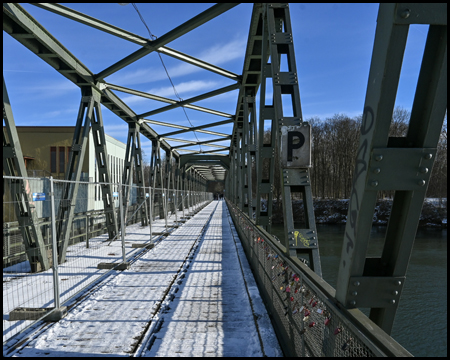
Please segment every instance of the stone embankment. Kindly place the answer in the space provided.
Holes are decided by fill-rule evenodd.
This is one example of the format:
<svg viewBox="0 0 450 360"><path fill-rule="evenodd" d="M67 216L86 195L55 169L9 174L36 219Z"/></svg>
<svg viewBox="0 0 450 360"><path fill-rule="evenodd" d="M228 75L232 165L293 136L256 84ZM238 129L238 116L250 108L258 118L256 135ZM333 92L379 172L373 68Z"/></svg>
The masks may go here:
<svg viewBox="0 0 450 360"><path fill-rule="evenodd" d="M341 224L346 223L347 217L349 200L316 199L314 202L314 207L316 222L318 224ZM442 199L441 205L438 201L434 201L430 199L424 202L421 215L419 221L419 227L447 227L447 203L446 199ZM384 200L379 200L374 211L373 220L373 225L387 225L392 207L392 199L386 199ZM293 201L293 206L294 218L296 222L303 222L304 218L302 200ZM273 223L278 224L283 223L283 216L281 207L278 209L276 202L274 200Z"/></svg>

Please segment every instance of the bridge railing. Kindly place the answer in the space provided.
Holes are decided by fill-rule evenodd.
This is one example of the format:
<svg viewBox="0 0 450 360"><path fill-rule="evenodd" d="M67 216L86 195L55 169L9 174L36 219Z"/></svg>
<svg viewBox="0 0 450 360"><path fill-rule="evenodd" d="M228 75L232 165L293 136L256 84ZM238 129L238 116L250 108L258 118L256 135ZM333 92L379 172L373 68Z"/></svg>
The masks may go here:
<svg viewBox="0 0 450 360"><path fill-rule="evenodd" d="M286 356L319 357L323 356L340 357L408 356L413 356L358 309L346 310L336 301L334 288L318 276L299 259L286 256L286 250L284 246L241 211L228 200L228 207L256 279L261 295L264 300L282 348Z"/></svg>
<svg viewBox="0 0 450 360"><path fill-rule="evenodd" d="M109 236L106 221L107 214L104 210L101 191L103 183L79 182L78 194L72 203L75 214L69 228L65 260L57 259L62 252L62 235L55 235L58 223L68 223L67 215L62 219L58 218L58 210L67 200L63 200L63 186L76 182L44 178L32 178L3 176L3 219L3 345L15 343L13 337L42 320L55 321L65 314L67 308L93 284L99 281L113 269L122 269L141 251L170 232L170 228L174 228L186 217L191 216L212 200L213 194L197 191L184 192L171 189L138 188L134 184L125 191L127 185L122 185L122 194L127 193L129 206L123 206L123 216L119 216L119 184L110 184L113 192L114 217L118 217L118 232L112 240ZM147 208L147 222L141 235L127 238L127 242L121 240L120 228L139 223L135 228L140 229L143 215L141 211L145 204Z"/></svg>

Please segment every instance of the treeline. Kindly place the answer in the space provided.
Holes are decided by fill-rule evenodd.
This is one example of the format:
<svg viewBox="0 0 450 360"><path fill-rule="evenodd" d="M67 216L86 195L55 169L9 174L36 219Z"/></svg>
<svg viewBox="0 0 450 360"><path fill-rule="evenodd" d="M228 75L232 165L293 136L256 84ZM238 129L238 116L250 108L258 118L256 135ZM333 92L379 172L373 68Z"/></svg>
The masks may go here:
<svg viewBox="0 0 450 360"><path fill-rule="evenodd" d="M317 117L306 120L312 125L312 159L311 180L313 196L317 198L346 199L350 197L357 150L359 145L359 138L362 115L352 118L344 114L336 114L331 118L321 119ZM435 160L426 197L447 198L447 117L445 116L444 124L442 129ZM389 137L401 137L406 136L411 112L397 106L393 113ZM274 192L274 199L281 199L281 191L279 175L279 171L275 171ZM389 198L393 196L394 191L380 191L379 198ZM270 138L270 132L266 130L265 138ZM275 153L275 164L279 163L277 153Z"/></svg>

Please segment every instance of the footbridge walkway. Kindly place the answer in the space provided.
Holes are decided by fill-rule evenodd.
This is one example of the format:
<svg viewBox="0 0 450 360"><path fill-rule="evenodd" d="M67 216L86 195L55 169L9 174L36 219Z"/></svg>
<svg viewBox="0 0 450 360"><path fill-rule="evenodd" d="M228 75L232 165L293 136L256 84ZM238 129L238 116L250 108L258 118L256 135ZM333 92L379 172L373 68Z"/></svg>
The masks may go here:
<svg viewBox="0 0 450 360"><path fill-rule="evenodd" d="M447 3L380 3L359 134L359 145L351 144L355 162L344 167L353 180L344 182L349 195L349 206L335 290L323 278L313 203L313 185L317 150L314 146L313 126L303 117L299 86L306 70L297 68L296 57L309 57L308 51L295 52L293 18L288 3L254 3L251 9L247 44L242 59L243 68L224 69L190 54L205 54L196 29L203 27L215 50L220 43L205 23L217 18L226 19L220 29L234 30L239 3L217 3L162 34L152 35L136 4L132 4L151 37L146 38L94 17L106 8L75 7L43 3L29 4L3 3L4 39L14 39L19 51L6 42L5 54L14 56L17 73L28 73L26 82L12 71L3 80L3 331L4 355L26 356L113 355L152 356L278 356L313 356L412 356L390 336L402 294L421 211L430 181L447 109ZM63 143L49 135L40 149L20 132L13 115L14 101L27 99L30 81L35 69L22 59L24 47L82 92L68 106L79 105L71 142ZM418 25L427 33L407 129L403 136L392 136L393 115L401 77L417 76L403 71L411 67L404 60L411 26ZM133 69L143 57L164 61L160 53L182 62L177 69L193 68L192 84L221 84L215 77L228 81L216 89L184 99L180 97L164 65L177 99L168 98L164 87L143 85L160 77L152 65ZM393 198L383 247L376 257L367 256L376 200L387 191ZM120 119L127 141L118 156L104 132ZM136 50L120 59L108 52L83 46L103 45L120 50L124 40ZM278 239L271 233L275 205L283 211L284 235ZM63 30L86 42L79 48L54 28L56 15ZM32 102L20 108L18 120L35 118L37 111ZM73 54L84 53L102 60L91 69ZM28 178L30 161L51 177ZM144 4L149 14L169 20L174 11L156 12L152 4ZM126 74L144 74L137 88L129 88ZM38 88L55 88L52 79L39 73ZM52 100L52 113L66 114L66 106ZM72 24L87 26L92 34L81 36ZM202 115L192 125L184 108ZM142 141L147 141L150 162L146 167ZM117 46L104 42L98 33L118 40ZM182 44L188 54L169 47ZM335 170L332 165L324 171L325 178ZM294 201L301 205L299 212L292 210ZM207 101L224 94L216 103ZM229 100L236 96L230 112ZM157 93L142 91L152 87Z"/></svg>
<svg viewBox="0 0 450 360"><path fill-rule="evenodd" d="M267 313L260 297L248 263L224 201L213 201L182 226L171 231L164 239L156 242L154 247L132 260L128 269L114 271L108 278L71 306L68 314L56 324L40 327L10 354L16 356L99 356L103 355L168 356L276 356L282 355ZM147 228L135 225L127 227L126 243L150 242ZM78 274L88 273L101 258L101 252L115 252L118 248L103 246L92 259L92 264L84 263L87 269L78 269ZM60 273L62 279L69 276L61 268Z"/></svg>

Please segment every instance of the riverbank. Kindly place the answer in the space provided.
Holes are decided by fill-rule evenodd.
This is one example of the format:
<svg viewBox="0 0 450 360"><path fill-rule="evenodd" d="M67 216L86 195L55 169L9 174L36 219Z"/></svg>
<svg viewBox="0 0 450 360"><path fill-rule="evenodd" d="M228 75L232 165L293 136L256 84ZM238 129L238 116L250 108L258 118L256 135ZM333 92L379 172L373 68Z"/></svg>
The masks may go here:
<svg viewBox="0 0 450 360"><path fill-rule="evenodd" d="M349 200L316 199L314 202L315 219L317 224L345 224L347 219L348 207ZM443 205L434 199L427 199L424 203L421 216L419 220L419 227L447 228L447 200L443 198ZM373 221L373 225L387 225L393 201L388 199L378 201L374 212ZM293 202L293 210L295 222L304 222L304 218L302 200L297 200ZM274 200L272 224L283 224L283 215L281 207L278 210L277 202Z"/></svg>

